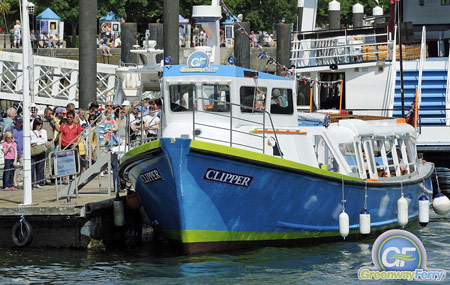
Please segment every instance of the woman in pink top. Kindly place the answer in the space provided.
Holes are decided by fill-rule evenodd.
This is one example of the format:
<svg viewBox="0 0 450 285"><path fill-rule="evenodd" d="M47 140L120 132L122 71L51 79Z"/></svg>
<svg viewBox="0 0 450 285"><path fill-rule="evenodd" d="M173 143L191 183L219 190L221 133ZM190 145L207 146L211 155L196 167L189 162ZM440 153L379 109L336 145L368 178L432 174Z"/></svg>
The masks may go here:
<svg viewBox="0 0 450 285"><path fill-rule="evenodd" d="M4 166L3 179L3 191L17 191L17 188L15 188L13 183L14 173L17 162L17 145L14 141L13 135L9 130L5 134L3 144L2 143L5 162Z"/></svg>

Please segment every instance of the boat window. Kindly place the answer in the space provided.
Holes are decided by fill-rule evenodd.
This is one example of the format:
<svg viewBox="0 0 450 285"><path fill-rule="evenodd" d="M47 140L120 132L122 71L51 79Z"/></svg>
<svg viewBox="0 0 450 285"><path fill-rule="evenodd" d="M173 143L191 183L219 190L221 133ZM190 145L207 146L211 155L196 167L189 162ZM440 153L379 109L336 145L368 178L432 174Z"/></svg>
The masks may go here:
<svg viewBox="0 0 450 285"><path fill-rule="evenodd" d="M352 172L353 173L358 173L358 163L355 148L353 142L349 142L347 143L341 143L339 144L339 148L344 157Z"/></svg>
<svg viewBox="0 0 450 285"><path fill-rule="evenodd" d="M290 89L274 88L271 93L271 108L270 110L272 114L292 114L293 112L293 107L292 90Z"/></svg>
<svg viewBox="0 0 450 285"><path fill-rule="evenodd" d="M365 169L367 176L373 179L377 179L378 177L378 173L376 172L375 157L374 158L373 144L371 140L367 139L363 139L363 168Z"/></svg>
<svg viewBox="0 0 450 285"><path fill-rule="evenodd" d="M384 150L384 146L383 141L379 140L375 140L373 143L374 153L374 158L375 162L376 170L379 176L380 176L384 173L382 173L385 169L383 165L384 165L383 160L382 150Z"/></svg>
<svg viewBox="0 0 450 285"><path fill-rule="evenodd" d="M300 106L308 106L309 108L310 102L310 96L311 92L310 83L309 85L306 81L304 82L300 81L298 85L297 92L297 105Z"/></svg>
<svg viewBox="0 0 450 285"><path fill-rule="evenodd" d="M315 142L314 147L316 156L318 163L319 168L326 170L335 172L339 172L339 166L331 150L323 137L319 135L317 135L313 137Z"/></svg>
<svg viewBox="0 0 450 285"><path fill-rule="evenodd" d="M193 109L193 100L195 92L195 85L191 84L186 85L170 85L169 88L170 96L171 110L175 112L190 111Z"/></svg>
<svg viewBox="0 0 450 285"><path fill-rule="evenodd" d="M242 86L240 89L240 100L241 108L241 112L249 113L254 112L256 111L251 109L250 108L260 109L261 110L265 110L265 101L267 92L267 88L263 87L248 87ZM249 108L242 107L245 106Z"/></svg>
<svg viewBox="0 0 450 285"><path fill-rule="evenodd" d="M409 173L414 172L414 156L411 152L412 149L410 148L408 144L409 140L405 139L398 139L398 144L397 151L398 155L401 174L404 175Z"/></svg>
<svg viewBox="0 0 450 285"><path fill-rule="evenodd" d="M203 106L204 111L218 112L229 112L230 105L225 103L230 103L230 89L228 85L212 85L204 84L203 87L203 92L202 97L209 99L207 100L202 100Z"/></svg>

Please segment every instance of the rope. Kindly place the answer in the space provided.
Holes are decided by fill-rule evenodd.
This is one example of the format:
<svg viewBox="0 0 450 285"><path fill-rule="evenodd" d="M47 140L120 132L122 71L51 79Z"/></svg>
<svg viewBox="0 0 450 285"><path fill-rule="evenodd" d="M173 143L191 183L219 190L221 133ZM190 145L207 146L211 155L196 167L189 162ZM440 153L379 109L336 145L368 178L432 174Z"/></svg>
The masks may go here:
<svg viewBox="0 0 450 285"><path fill-rule="evenodd" d="M436 167L434 167L436 179L436 181L438 189L438 193L441 193L440 185L439 184L437 172Z"/></svg>
<svg viewBox="0 0 450 285"><path fill-rule="evenodd" d="M20 207L21 216L19 222L20 220L20 226L22 238L24 236L23 229L23 221L25 220L24 209L23 207Z"/></svg>
<svg viewBox="0 0 450 285"><path fill-rule="evenodd" d="M367 180L365 183L365 190L364 205L364 209L367 209L367 203L368 193L367 195L368 191L367 186Z"/></svg>
<svg viewBox="0 0 450 285"><path fill-rule="evenodd" d="M342 210L344 213L345 209L345 202L346 202L344 194L344 178L342 174L341 178L342 176L342 201L341 199L342 205Z"/></svg>

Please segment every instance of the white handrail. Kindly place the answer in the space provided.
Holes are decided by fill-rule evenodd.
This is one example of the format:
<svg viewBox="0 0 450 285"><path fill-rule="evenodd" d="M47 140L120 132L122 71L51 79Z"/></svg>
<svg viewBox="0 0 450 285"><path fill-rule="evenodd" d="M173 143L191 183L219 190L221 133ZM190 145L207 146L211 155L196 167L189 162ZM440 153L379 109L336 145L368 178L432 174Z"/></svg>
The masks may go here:
<svg viewBox="0 0 450 285"><path fill-rule="evenodd" d="M446 114L446 124L447 126L450 125L450 112L448 111L450 107L450 90L449 92L450 86L450 47L449 49L449 55L447 65L447 73L446 92Z"/></svg>
<svg viewBox="0 0 450 285"><path fill-rule="evenodd" d="M291 63L298 68L325 65L332 63L346 63L361 62L379 60L382 54L386 54L386 59L388 59L388 50L381 50L377 47L390 45L390 41L376 42L375 37L389 37L388 33L375 34L347 35L327 38L311 39L298 39L298 35L294 34L294 40L292 41L291 58ZM362 51L366 47L370 47L370 49Z"/></svg>
<svg viewBox="0 0 450 285"><path fill-rule="evenodd" d="M421 108L420 107L421 101L421 90L422 82L423 68L424 62L426 58L426 30L425 26L423 26L422 31L421 48L419 66L419 75L418 82L417 99L418 97L417 104L417 109Z"/></svg>

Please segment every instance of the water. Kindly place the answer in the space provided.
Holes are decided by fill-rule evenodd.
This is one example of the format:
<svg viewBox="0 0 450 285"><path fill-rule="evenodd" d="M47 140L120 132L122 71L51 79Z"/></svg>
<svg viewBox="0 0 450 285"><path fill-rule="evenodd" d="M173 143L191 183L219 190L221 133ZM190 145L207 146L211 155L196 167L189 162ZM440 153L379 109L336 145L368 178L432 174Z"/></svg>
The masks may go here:
<svg viewBox="0 0 450 285"><path fill-rule="evenodd" d="M299 283L332 283L341 284L357 281L357 271L362 266L371 265L371 250L374 239L367 239L359 242L344 242L299 248L262 248L257 250L215 254L202 254L191 256L180 255L165 244L156 245L148 244L137 248L118 250L95 251L56 249L26 249L20 250L0 249L2 267L0 269L0 283L101 283L105 284L144 283L184 284L211 283L229 284L242 283L259 284L276 283L282 284ZM431 221L427 228L421 229L417 227L409 229L421 239L427 251L428 261L428 268L439 268L447 270L447 281L450 281L450 214L443 218L431 213Z"/></svg>

